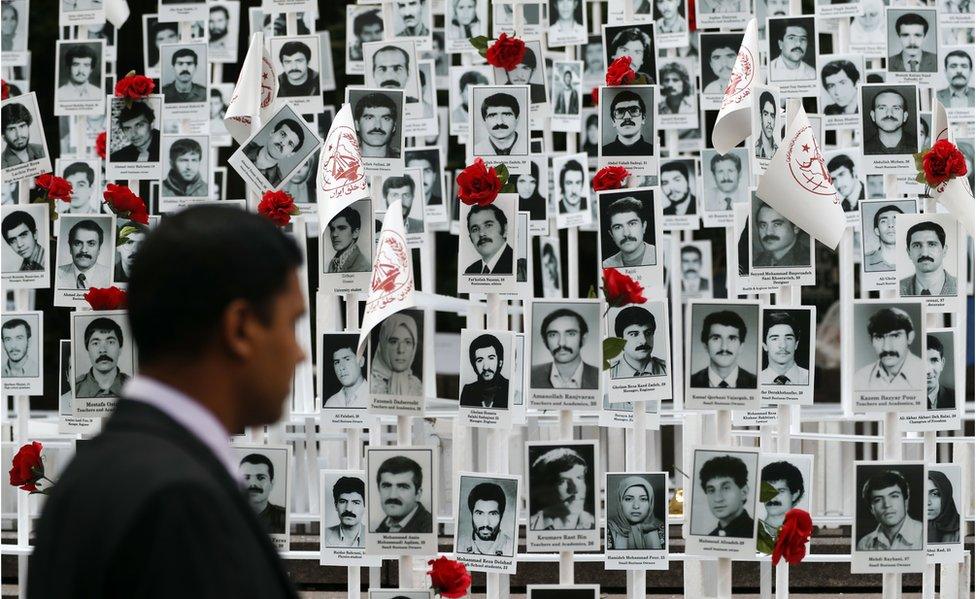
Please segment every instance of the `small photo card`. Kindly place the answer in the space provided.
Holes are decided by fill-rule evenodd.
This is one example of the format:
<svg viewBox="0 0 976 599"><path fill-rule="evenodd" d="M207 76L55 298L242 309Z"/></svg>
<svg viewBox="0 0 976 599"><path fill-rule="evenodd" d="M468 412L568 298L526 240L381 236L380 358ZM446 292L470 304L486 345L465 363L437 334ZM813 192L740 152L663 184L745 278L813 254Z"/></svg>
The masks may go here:
<svg viewBox="0 0 976 599"><path fill-rule="evenodd" d="M600 479L597 446L595 441L528 441L525 445L526 459L525 470L528 476L528 496L529 518L526 529L528 552L576 551L599 550L600 534L596 513L600 491L598 486Z"/></svg>
<svg viewBox="0 0 976 599"><path fill-rule="evenodd" d="M437 551L437 537L438 529L433 515L437 514L435 489L439 489L437 478L437 463L433 448L427 447L366 447L366 455L368 531L366 537L367 555L424 555L433 556Z"/></svg>

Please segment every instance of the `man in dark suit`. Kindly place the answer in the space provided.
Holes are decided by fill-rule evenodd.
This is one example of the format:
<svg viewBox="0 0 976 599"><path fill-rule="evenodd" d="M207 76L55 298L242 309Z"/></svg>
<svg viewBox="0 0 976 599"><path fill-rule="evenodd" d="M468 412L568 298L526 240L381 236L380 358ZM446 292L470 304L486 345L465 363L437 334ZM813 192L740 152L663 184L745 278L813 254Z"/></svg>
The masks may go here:
<svg viewBox="0 0 976 599"><path fill-rule="evenodd" d="M492 203L486 206L472 206L467 216L467 230L471 244L481 257L469 265L464 271L465 275L482 274L513 275L513 249L507 242L508 220L502 209Z"/></svg>
<svg viewBox="0 0 976 599"><path fill-rule="evenodd" d="M942 384L940 379L945 366L945 350L941 341L934 335L928 333L926 344L926 357L927 407L930 410L956 409L954 388Z"/></svg>
<svg viewBox="0 0 976 599"><path fill-rule="evenodd" d="M140 374L128 383L100 435L83 446L61 474L42 510L28 572L29 597L93 597L298 598L268 533L243 492L237 464L227 438L233 432L279 420L297 365L306 359L293 331L306 310L298 275L302 256L296 244L266 219L252 213L215 206L197 206L171 216L150 234L136 257L128 287L128 317L140 360Z"/></svg>
<svg viewBox="0 0 976 599"><path fill-rule="evenodd" d="M757 388L756 376L738 365L739 358L743 343L746 339L747 329L745 322L739 314L730 310L721 310L707 315L704 320L700 339L709 354L709 365L690 376L690 388L728 388L751 389Z"/></svg>
<svg viewBox="0 0 976 599"><path fill-rule="evenodd" d="M712 458L704 463L699 473L699 483L707 498L710 513L718 522L716 527L707 535L735 538L752 538L754 534L754 522L746 507L749 500L749 477L747 465L738 457L731 455L721 455Z"/></svg>
<svg viewBox="0 0 976 599"><path fill-rule="evenodd" d="M459 401L461 406L480 408L508 409L509 380L501 374L504 363L504 347L498 338L494 335L486 333L474 338L469 347L469 360L473 369L477 376L477 380L471 383L465 384L460 393Z"/></svg>
<svg viewBox="0 0 976 599"><path fill-rule="evenodd" d="M923 45L929 29L929 22L918 13L904 13L895 21L895 31L901 44L902 51L889 57L887 67L889 72L913 72L934 73L938 72L938 63L936 55L923 49Z"/></svg>
<svg viewBox="0 0 976 599"><path fill-rule="evenodd" d="M111 153L109 158L113 162L158 162L160 149L160 133L158 129L154 128L155 112L145 101L135 101L129 106L125 106L121 109L118 120L121 128L127 139L129 144Z"/></svg>
<svg viewBox="0 0 976 599"><path fill-rule="evenodd" d="M43 145L30 142L30 130L33 120L33 116L25 105L17 102L12 102L3 106L0 110L0 120L5 147L0 158L1 167L7 168L43 158L45 154Z"/></svg>
<svg viewBox="0 0 976 599"><path fill-rule="evenodd" d="M581 349L585 344L589 326L580 314L568 308L561 308L552 312L543 319L540 330L540 334L546 347L553 357L553 361L533 366L531 370L530 381L531 387L537 389L598 389L600 372L597 367L584 362L580 354Z"/></svg>
<svg viewBox="0 0 976 599"><path fill-rule="evenodd" d="M387 516L374 531L380 533L404 533L427 534L434 532L431 513L420 503L423 487L423 474L420 465L412 459L404 456L397 456L386 459L380 466L377 472L377 482L382 509Z"/></svg>
<svg viewBox="0 0 976 599"><path fill-rule="evenodd" d="M609 110L610 122L617 135L614 140L602 146L602 156L651 156L655 153L653 143L643 139L643 129L647 116L647 112L645 102L638 93L630 90L623 90L616 94L610 104Z"/></svg>

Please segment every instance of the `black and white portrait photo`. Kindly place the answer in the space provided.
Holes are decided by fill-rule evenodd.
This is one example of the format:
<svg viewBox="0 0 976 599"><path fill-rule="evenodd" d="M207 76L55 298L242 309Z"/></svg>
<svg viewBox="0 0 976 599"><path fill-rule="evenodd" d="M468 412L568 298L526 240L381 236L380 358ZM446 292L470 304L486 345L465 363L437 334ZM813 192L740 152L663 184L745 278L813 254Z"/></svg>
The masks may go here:
<svg viewBox="0 0 976 599"><path fill-rule="evenodd" d="M768 18L767 35L770 57L768 79L770 83L777 83L786 88L797 82L816 83L817 73L815 66L817 51L817 34L814 16L790 16Z"/></svg>
<svg viewBox="0 0 976 599"><path fill-rule="evenodd" d="M927 532L926 537L928 546L958 545L961 550L962 532L961 522L962 494L962 466L955 464L931 464L926 467L927 480L926 507Z"/></svg>
<svg viewBox="0 0 976 599"><path fill-rule="evenodd" d="M590 35L586 43L581 46L578 51L578 56L582 59L584 64L583 79L584 89L589 89L604 84L607 65L603 46L602 35Z"/></svg>
<svg viewBox="0 0 976 599"><path fill-rule="evenodd" d="M70 202L57 206L58 215L73 214L92 214L100 212L102 200L101 161L97 159L87 158L57 158L55 165L55 172L72 184Z"/></svg>
<svg viewBox="0 0 976 599"><path fill-rule="evenodd" d="M370 224L373 220L370 199L355 201L335 215L325 227L325 236L322 243L323 253L323 274L352 273L366 273L372 269L372 230Z"/></svg>
<svg viewBox="0 0 976 599"><path fill-rule="evenodd" d="M404 91L397 89L347 89L347 100L353 108L353 117L366 174L381 174L395 172L402 166L403 149Z"/></svg>
<svg viewBox="0 0 976 599"><path fill-rule="evenodd" d="M460 390L459 403L462 407L504 410L509 408L512 389L513 340L511 334L505 331L478 331L463 328L461 335L461 346L462 354L460 376ZM468 361L463 360L466 354Z"/></svg>
<svg viewBox="0 0 976 599"><path fill-rule="evenodd" d="M662 213L666 223L670 220L678 220L677 217L694 216L698 214L698 189L699 181L696 164L694 158L675 158L661 161L658 180L661 191ZM692 219L697 222L697 218Z"/></svg>
<svg viewBox="0 0 976 599"><path fill-rule="evenodd" d="M813 362L814 356L812 352L813 313L809 307L796 308L782 307L764 307L762 311L761 364L762 369L759 374L759 384L764 387L769 386L808 386L812 380Z"/></svg>
<svg viewBox="0 0 976 599"><path fill-rule="evenodd" d="M436 543L436 528L433 514L437 513L435 503L437 484L434 450L427 447L408 447L391 448L373 447L366 448L368 517L367 552L371 553L388 539L400 539L402 543L400 553L419 553L432 543Z"/></svg>
<svg viewBox="0 0 976 599"><path fill-rule="evenodd" d="M757 389L757 367L759 363L759 305L747 302L728 303L722 302L700 302L691 302L690 334L687 341L690 346L689 382L690 388Z"/></svg>
<svg viewBox="0 0 976 599"><path fill-rule="evenodd" d="M762 166L768 163L779 146L781 131L779 120L779 109L778 88L761 86L755 91L759 102L754 102L752 107L753 119L752 131L754 142L754 156L759 160L758 164Z"/></svg>
<svg viewBox="0 0 976 599"><path fill-rule="evenodd" d="M157 95L128 103L122 98L111 98L110 109L110 125L107 135L107 150L108 158L106 167L108 179L160 179L160 153L163 98Z"/></svg>
<svg viewBox="0 0 976 599"><path fill-rule="evenodd" d="M890 200L866 200L861 202L861 221L863 258L861 262L864 273L894 273L897 255L896 248L897 237L896 232L896 221L899 214L914 214L918 212L916 199L892 199Z"/></svg>
<svg viewBox="0 0 976 599"><path fill-rule="evenodd" d="M280 189L320 146L321 142L313 128L287 103L282 103L279 108L231 157L228 162L253 189L262 191Z"/></svg>
<svg viewBox="0 0 976 599"><path fill-rule="evenodd" d="M759 491L760 499L757 514L757 538L775 543L788 511L797 508L809 512L811 508L811 495L813 491L813 456L808 454L790 454L762 453L759 462ZM765 487L767 492L774 491L775 495L763 502L761 498Z"/></svg>
<svg viewBox="0 0 976 599"><path fill-rule="evenodd" d="M555 61L552 70L552 79L550 87L551 96L550 101L553 107L553 116L573 116L578 125L581 107L583 62L579 61Z"/></svg>
<svg viewBox="0 0 976 599"><path fill-rule="evenodd" d="M887 34L887 71L892 74L913 73L935 74L939 71L937 23L937 11L934 7L930 9L888 8L885 13ZM928 79L920 80L906 77L894 81L917 82L926 83Z"/></svg>
<svg viewBox="0 0 976 599"><path fill-rule="evenodd" d="M58 40L57 45L58 60L56 66L55 115L97 115L104 114L106 93L103 85L105 44L104 40L79 41L68 41Z"/></svg>
<svg viewBox="0 0 976 599"><path fill-rule="evenodd" d="M524 211L529 213L530 221L530 231L534 234L548 232L549 187L550 183L549 171L547 158L534 154L530 159L529 172L510 176L514 181L516 193L518 194L518 211Z"/></svg>
<svg viewBox="0 0 976 599"><path fill-rule="evenodd" d="M650 188L633 189L598 192L600 222L599 237L603 268L626 268L658 265L659 259L656 244L660 226L654 201L654 191Z"/></svg>
<svg viewBox="0 0 976 599"><path fill-rule="evenodd" d="M515 163L507 157L522 157L522 162L527 164L529 141L529 86L473 86L471 90L471 132L472 156L490 158L486 163L493 164L503 163L507 165Z"/></svg>
<svg viewBox="0 0 976 599"><path fill-rule="evenodd" d="M529 512L528 531L537 533L541 531L596 531L597 524L595 508L599 492L595 441L535 442L526 442Z"/></svg>
<svg viewBox="0 0 976 599"><path fill-rule="evenodd" d="M208 29L208 51L209 61L215 63L236 63L238 59L238 33L240 29L240 4L229 0L214 0L209 2Z"/></svg>
<svg viewBox="0 0 976 599"><path fill-rule="evenodd" d="M548 0L549 25L547 31L548 47L559 47L586 43L588 30L587 23L587 0Z"/></svg>
<svg viewBox="0 0 976 599"><path fill-rule="evenodd" d="M657 35L657 48L667 48L687 46L687 39L688 25L686 16L687 12L687 0L641 0L641 6L651 3L653 4L653 19L655 23L655 31Z"/></svg>
<svg viewBox="0 0 976 599"><path fill-rule="evenodd" d="M956 113L965 114L967 110L971 113L976 103L976 92L973 79L974 68L973 51L971 47L963 46L943 48L944 54L942 61L942 74L945 80L944 85L940 83L936 88L936 99L952 114Z"/></svg>
<svg viewBox="0 0 976 599"><path fill-rule="evenodd" d="M2 210L2 224L0 228L4 242L0 251L2 279L5 289L48 287L50 272L49 250L50 220L48 206L44 204L31 204L29 205L3 205Z"/></svg>
<svg viewBox="0 0 976 599"><path fill-rule="evenodd" d="M552 179L556 186L554 190L552 199L557 209L557 225L564 226L559 221L567 217L573 216L580 218L582 222L589 222L590 212L588 201L590 184L588 175L587 162L585 154L554 156L552 162Z"/></svg>
<svg viewBox="0 0 976 599"><path fill-rule="evenodd" d="M810 235L753 193L751 203L752 211L749 226L751 230L751 270L785 268L810 267L813 261L812 242Z"/></svg>
<svg viewBox="0 0 976 599"><path fill-rule="evenodd" d="M858 391L917 391L918 401L909 403L909 407L917 405L917 409L924 409L922 393L926 386L926 369L921 357L925 341L923 310L920 301L891 302L886 301L858 300L854 306L854 361L853 390ZM913 397L910 393L895 394L896 399Z"/></svg>
<svg viewBox="0 0 976 599"><path fill-rule="evenodd" d="M406 148L404 152L404 160L406 168L420 168L422 177L422 200L421 205L425 208L425 212L443 214L446 220L446 207L444 203L444 190L439 176L443 171L442 164L441 149L437 147Z"/></svg>
<svg viewBox="0 0 976 599"><path fill-rule="evenodd" d="M862 84L861 89L863 147L865 156L894 155L910 156L918 151L918 118L917 85Z"/></svg>
<svg viewBox="0 0 976 599"><path fill-rule="evenodd" d="M371 334L371 346L374 353L370 360L369 388L373 395L390 395L422 398L424 394L423 373L424 352L423 347L423 322L424 314L422 310L406 309L387 317Z"/></svg>
<svg viewBox="0 0 976 599"><path fill-rule="evenodd" d="M161 75L160 77L161 89L167 108L175 104L208 103L207 82L207 44L199 42L191 43L165 44L160 46Z"/></svg>
<svg viewBox="0 0 976 599"><path fill-rule="evenodd" d="M683 242L679 248L679 261L681 293L683 297L688 298L702 297L707 298L712 297L713 290L712 275L712 247L710 241L701 241Z"/></svg>
<svg viewBox="0 0 976 599"><path fill-rule="evenodd" d="M610 558L613 552L646 552L667 550L667 474L662 472L646 473L606 473L606 550Z"/></svg>
<svg viewBox="0 0 976 599"><path fill-rule="evenodd" d="M735 64L744 34L738 33L700 33L700 70L702 85L703 101L709 104L708 108L719 108Z"/></svg>
<svg viewBox="0 0 976 599"><path fill-rule="evenodd" d="M271 54L275 63L275 69L278 73L278 97L287 98L304 112L321 109L322 101L320 50L320 39L317 34L299 36L275 37L270 40Z"/></svg>
<svg viewBox="0 0 976 599"><path fill-rule="evenodd" d="M657 78L659 85L659 99L657 105L657 117L659 121L656 126L660 129L685 129L697 126L698 122L698 92L694 70L697 66L691 59L682 59L674 58L661 64L658 71ZM663 0L668 3L673 0Z"/></svg>
<svg viewBox="0 0 976 599"><path fill-rule="evenodd" d="M689 551L698 554L717 554L732 555L741 550L754 551L755 521L755 512L757 500L758 454L755 450L736 450L695 448L694 453L693 475L688 485L692 487L690 511L690 534L687 540ZM721 537L727 539L740 539L742 543L712 544L701 544L699 537Z"/></svg>
<svg viewBox="0 0 976 599"><path fill-rule="evenodd" d="M0 154L0 166L2 166L2 181L9 182L33 177L51 170L51 162L45 139L43 126L35 94L31 93L3 100L0 106L0 126L2 130L3 142Z"/></svg>
<svg viewBox="0 0 976 599"><path fill-rule="evenodd" d="M855 116L860 113L860 100L858 92L858 84L864 82L864 55L852 54L831 54L817 56L820 85L820 107L827 123L837 123L845 126L856 125L858 121Z"/></svg>
<svg viewBox="0 0 976 599"><path fill-rule="evenodd" d="M515 569L515 554L518 537L519 478L508 476L459 473L454 547L457 559L475 571L509 572ZM514 558L510 560L483 559L478 556L491 556L495 558Z"/></svg>
<svg viewBox="0 0 976 599"><path fill-rule="evenodd" d="M930 330L926 336L925 354L924 359L926 370L926 411L947 410L956 410L956 393L955 338L954 331L948 330Z"/></svg>
<svg viewBox="0 0 976 599"><path fill-rule="evenodd" d="M450 135L468 135L470 130L471 116L470 104L471 100L471 87L477 85L490 85L494 79L494 73L491 65L476 65L471 67L460 66L451 66L449 70L450 79L448 89L449 107Z"/></svg>
<svg viewBox="0 0 976 599"><path fill-rule="evenodd" d="M321 337L321 395L323 399L322 408L326 410L339 409L367 409L370 391L367 380L368 366L366 352L361 356L357 355L359 333L337 333L323 333Z"/></svg>
<svg viewBox="0 0 976 599"><path fill-rule="evenodd" d="M323 517L321 542L323 549L365 548L367 510L366 499L366 480L364 471L324 470L322 474L321 504Z"/></svg>
<svg viewBox="0 0 976 599"><path fill-rule="evenodd" d="M102 288L110 286L114 265L115 229L112 214L106 215L67 215L58 219L57 268L55 287L59 290L86 290L93 287Z"/></svg>
<svg viewBox="0 0 976 599"><path fill-rule="evenodd" d="M705 212L730 212L736 204L744 203L748 200L749 161L746 148L734 148L725 154L719 154L716 150L708 149L702 150L702 168L705 203L704 208Z"/></svg>
<svg viewBox="0 0 976 599"><path fill-rule="evenodd" d="M610 360L610 380L621 380L648 377L665 377L669 374L668 365L669 354L667 340L669 328L665 308L661 302L648 302L640 305L631 305L621 308L612 308L608 314L608 327L614 336L624 341L624 347L617 357Z"/></svg>
<svg viewBox="0 0 976 599"><path fill-rule="evenodd" d="M471 47L469 38L488 35L488 0L448 0L445 4L445 22L444 33L447 52L452 53L468 51Z"/></svg>
<svg viewBox="0 0 976 599"><path fill-rule="evenodd" d="M655 156L655 125L654 120L655 90L653 86L600 87L601 125L601 145L599 154L601 158L626 156L645 157Z"/></svg>
<svg viewBox="0 0 976 599"><path fill-rule="evenodd" d="M404 109L406 118L422 116L419 102L421 94L418 65L416 55L415 43L411 41L389 40L390 41L368 43L363 45L365 86L368 88L393 89L403 90L406 105Z"/></svg>
<svg viewBox="0 0 976 599"><path fill-rule="evenodd" d="M5 312L0 320L0 335L3 349L2 366L3 390L10 393L29 394L39 394L43 389L42 367L43 323L43 315L39 310L30 312Z"/></svg>
<svg viewBox="0 0 976 599"><path fill-rule="evenodd" d="M167 199L184 198L207 199L210 194L208 173L210 172L208 166L210 157L209 136L204 135L194 136L166 134L161 137L161 149L164 177L160 186L161 207L165 207Z"/></svg>
<svg viewBox="0 0 976 599"><path fill-rule="evenodd" d="M860 202L867 197L867 186L860 148L855 148L838 149L824 152L827 168L837 193L837 199L845 212L850 213L860 211Z"/></svg>
<svg viewBox="0 0 976 599"><path fill-rule="evenodd" d="M429 44L433 22L431 0L394 0L384 5L384 21L385 29L398 39L413 39L418 41L425 40Z"/></svg>
<svg viewBox="0 0 976 599"><path fill-rule="evenodd" d="M399 201L405 230L408 235L408 243L412 243L417 236L425 231L425 208L421 200L422 196L423 176L420 168L404 168L401 175L391 175L379 177L374 177L374 181L382 182L375 185L374 194L378 192L380 197L375 208L376 218L381 219L380 213L384 213L395 202Z"/></svg>
<svg viewBox="0 0 976 599"><path fill-rule="evenodd" d="M542 279L542 298L562 298L562 275L560 249L560 241L558 236L538 237L539 250L538 250L540 270Z"/></svg>
<svg viewBox="0 0 976 599"><path fill-rule="evenodd" d="M27 44L28 38L29 4L28 0L10 0L0 4L0 15L2 24L0 28L3 58L6 64L12 66L21 66L27 63Z"/></svg>
<svg viewBox="0 0 976 599"><path fill-rule="evenodd" d="M143 14L143 52L146 76L159 78L161 66L161 56L160 47L164 44L176 43L180 41L179 23L175 21L159 21L157 14Z"/></svg>
<svg viewBox="0 0 976 599"><path fill-rule="evenodd" d="M459 268L464 276L498 275L510 276L515 274L516 262L514 247L517 235L515 218L517 206L513 197L501 197L496 201L485 206L461 204L459 222L467 235L461 235L459 259Z"/></svg>
<svg viewBox="0 0 976 599"><path fill-rule="evenodd" d="M231 446L238 465L238 471L247 500L278 548L288 547L289 523L290 483L289 479L290 469L289 459L291 450L286 446L256 445L252 446Z"/></svg>
<svg viewBox="0 0 976 599"><path fill-rule="evenodd" d="M531 304L531 317L532 325L530 387L534 389L582 389L595 390L599 388L601 353L600 321L601 311L597 301L580 301L567 302L536 301Z"/></svg>
<svg viewBox="0 0 976 599"><path fill-rule="evenodd" d="M656 82L656 62L657 58L654 27L652 23L627 25L603 25L603 40L605 49L606 63L609 67L616 59L626 56L631 58L630 68L638 75L644 75L648 83Z"/></svg>
<svg viewBox="0 0 976 599"><path fill-rule="evenodd" d="M917 571L913 566L923 566L926 558L926 468L923 462L855 462L855 502L856 508L852 544L852 573L863 573L875 571ZM898 559L886 560L868 560L869 556L878 552L900 554Z"/></svg>
<svg viewBox="0 0 976 599"><path fill-rule="evenodd" d="M129 280L134 262L140 248L150 230L151 226L124 220L116 219L116 239L112 284L125 288ZM154 226L159 217L152 216L150 220L150 225Z"/></svg>
<svg viewBox="0 0 976 599"><path fill-rule="evenodd" d="M384 24L380 7L369 5L346 5L346 20L347 28L346 47L347 69L350 74L362 74L364 69L363 56L363 43L382 41L384 32Z"/></svg>
<svg viewBox="0 0 976 599"><path fill-rule="evenodd" d="M957 230L957 221L952 215L932 214L904 215L896 219L896 269L899 297L922 297L926 299L926 305L933 309L955 308L954 298L960 293L957 278Z"/></svg>
<svg viewBox="0 0 976 599"><path fill-rule="evenodd" d="M134 374L135 366L135 353L133 341L124 310L114 311L82 312L75 311L71 313L73 390L73 398L89 400L102 408L104 415L108 415L112 407L109 401L122 397L122 389Z"/></svg>

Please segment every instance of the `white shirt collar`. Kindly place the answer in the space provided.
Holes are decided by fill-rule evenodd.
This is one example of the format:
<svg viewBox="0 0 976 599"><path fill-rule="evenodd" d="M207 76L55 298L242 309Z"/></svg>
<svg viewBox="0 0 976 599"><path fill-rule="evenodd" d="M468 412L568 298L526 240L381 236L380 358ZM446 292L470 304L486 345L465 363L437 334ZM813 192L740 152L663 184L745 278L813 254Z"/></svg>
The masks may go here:
<svg viewBox="0 0 976 599"><path fill-rule="evenodd" d="M498 251L492 255L490 259L486 261L482 258L482 262L483 268L486 264L489 270L489 271L493 271L497 263L500 259L505 250L508 246L506 242Z"/></svg>
<svg viewBox="0 0 976 599"><path fill-rule="evenodd" d="M720 386L721 381L725 380L730 388L735 388L739 371L739 367L737 366L732 370L728 376L724 379L709 365L708 369L709 387L716 388Z"/></svg>
<svg viewBox="0 0 976 599"><path fill-rule="evenodd" d="M581 383L583 368L583 361L581 360L572 375L568 379L564 379L561 375L557 367L555 362L552 363L550 375L549 379L554 388L573 388L577 389L581 388Z"/></svg>
<svg viewBox="0 0 976 599"><path fill-rule="evenodd" d="M157 408L176 421L207 446L224 465L235 481L241 481L237 461L233 456L227 432L211 411L193 399L172 387L144 375L136 375L123 387L123 400L135 400Z"/></svg>

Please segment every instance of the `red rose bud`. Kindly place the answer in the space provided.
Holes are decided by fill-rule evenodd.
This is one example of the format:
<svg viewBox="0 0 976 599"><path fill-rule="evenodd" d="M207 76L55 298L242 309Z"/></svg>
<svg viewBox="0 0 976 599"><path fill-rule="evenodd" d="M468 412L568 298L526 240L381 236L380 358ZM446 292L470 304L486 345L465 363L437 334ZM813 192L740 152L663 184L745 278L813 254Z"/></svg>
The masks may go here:
<svg viewBox="0 0 976 599"><path fill-rule="evenodd" d="M107 186L103 194L104 202L117 216L142 224L149 224L148 212L145 203L140 197L136 195L127 187L110 183Z"/></svg>
<svg viewBox="0 0 976 599"><path fill-rule="evenodd" d="M35 178L35 184L39 187L45 190L45 195L48 200L58 200L66 202L70 202L73 191L73 185L63 178L55 176L49 173L45 173Z"/></svg>
<svg viewBox="0 0 976 599"><path fill-rule="evenodd" d="M488 168L481 158L477 158L474 163L468 166L457 176L458 194L460 201L468 205L486 206L493 202L502 188L503 184L500 180L494 167Z"/></svg>
<svg viewBox="0 0 976 599"><path fill-rule="evenodd" d="M618 307L630 304L643 304L648 300L643 296L644 288L636 280L614 268L603 268L604 293L608 303L612 307Z"/></svg>
<svg viewBox="0 0 976 599"><path fill-rule="evenodd" d="M472 580L467 568L463 564L442 556L437 559L428 561L431 568L428 572L431 579L431 586L435 593L449 599L458 599L466 595L471 584Z"/></svg>
<svg viewBox="0 0 976 599"><path fill-rule="evenodd" d="M293 197L288 193L284 191L267 191L263 195L258 207L258 213L270 219L278 226L286 226L290 221L292 215L298 214L298 209L294 202Z"/></svg>
<svg viewBox="0 0 976 599"><path fill-rule="evenodd" d="M806 544L809 540L813 530L812 520L808 512L794 507L786 513L783 524L780 528L774 547L772 555L772 561L774 566L778 564L781 558L786 560L789 564L794 565L800 563L806 554Z"/></svg>
<svg viewBox="0 0 976 599"><path fill-rule="evenodd" d="M591 91L591 101L594 106L599 106L599 87L594 87Z"/></svg>
<svg viewBox="0 0 976 599"><path fill-rule="evenodd" d="M152 79L142 75L130 74L117 81L115 86L114 93L116 97L123 98L130 100L141 100L154 92L155 84Z"/></svg>
<svg viewBox="0 0 976 599"><path fill-rule="evenodd" d="M12 463L12 467L9 472L9 481L10 485L18 487L23 490L31 492L37 492L36 484L44 475L44 466L41 458L42 444L37 441L23 445L14 457Z"/></svg>
<svg viewBox="0 0 976 599"><path fill-rule="evenodd" d="M105 310L113 310L124 309L127 304L127 292L115 286L105 288L90 288L84 296L92 310L98 311Z"/></svg>
<svg viewBox="0 0 976 599"><path fill-rule="evenodd" d="M98 156L102 159L106 159L107 137L106 132L104 131L98 134L95 141L95 150Z"/></svg>
<svg viewBox="0 0 976 599"><path fill-rule="evenodd" d="M924 153L922 160L922 167L925 180L929 187L938 187L949 180L967 174L967 168L965 157L955 145L946 139L939 139L930 150Z"/></svg>
<svg viewBox="0 0 976 599"><path fill-rule="evenodd" d="M485 57L490 65L510 71L523 61L526 52L526 46L524 41L515 37L509 37L504 31L497 40L487 49Z"/></svg>
<svg viewBox="0 0 976 599"><path fill-rule="evenodd" d="M10 96L10 87L8 83L4 80L0 79L0 99L7 100Z"/></svg>
<svg viewBox="0 0 976 599"><path fill-rule="evenodd" d="M632 58L626 55L617 58L611 64L607 70L606 75L606 85L611 86L626 85L632 83L636 80L636 74L631 68Z"/></svg>
<svg viewBox="0 0 976 599"><path fill-rule="evenodd" d="M600 169L594 177L591 183L594 191L621 189L625 187L625 183L631 173L625 167L619 166L607 166Z"/></svg>

